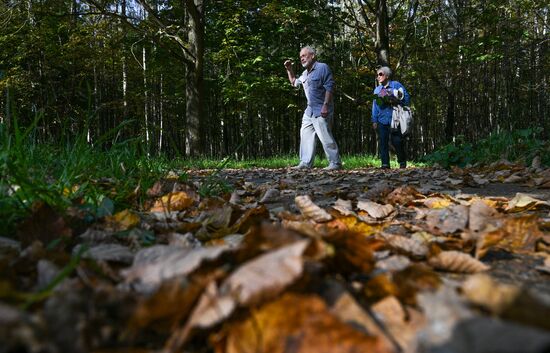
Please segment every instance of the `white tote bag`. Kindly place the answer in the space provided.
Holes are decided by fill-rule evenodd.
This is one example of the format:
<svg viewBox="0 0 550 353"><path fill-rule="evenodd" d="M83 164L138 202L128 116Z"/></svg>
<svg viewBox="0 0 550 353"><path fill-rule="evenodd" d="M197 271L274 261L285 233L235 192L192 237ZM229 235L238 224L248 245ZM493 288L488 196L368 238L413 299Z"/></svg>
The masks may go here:
<svg viewBox="0 0 550 353"><path fill-rule="evenodd" d="M394 130L400 129L402 135L407 135L410 133L412 121L412 113L411 108L407 106L398 105L393 107L391 127Z"/></svg>

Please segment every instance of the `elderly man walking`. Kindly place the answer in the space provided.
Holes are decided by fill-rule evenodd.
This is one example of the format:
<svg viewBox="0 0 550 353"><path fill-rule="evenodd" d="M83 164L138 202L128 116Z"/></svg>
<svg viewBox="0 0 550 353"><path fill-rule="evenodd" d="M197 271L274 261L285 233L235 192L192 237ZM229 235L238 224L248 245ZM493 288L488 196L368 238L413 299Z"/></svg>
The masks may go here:
<svg viewBox="0 0 550 353"><path fill-rule="evenodd" d="M331 71L328 65L316 60L316 52L312 47L306 46L300 50L300 60L304 70L300 77L296 78L292 68L292 61L287 59L284 63L290 83L295 87L303 86L307 101L307 107L302 118L302 124L300 132L300 163L293 168L298 169L308 169L312 167L314 162L316 142L316 135L320 140L329 163L325 170L337 170L341 168L341 161L337 144L331 132L331 127L334 109L334 104L333 100L335 84Z"/></svg>

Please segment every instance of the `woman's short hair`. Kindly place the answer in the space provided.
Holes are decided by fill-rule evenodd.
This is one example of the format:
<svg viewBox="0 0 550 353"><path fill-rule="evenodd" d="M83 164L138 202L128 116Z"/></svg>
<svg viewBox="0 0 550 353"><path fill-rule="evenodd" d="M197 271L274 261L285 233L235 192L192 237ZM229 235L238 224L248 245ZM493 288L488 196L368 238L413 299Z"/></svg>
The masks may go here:
<svg viewBox="0 0 550 353"><path fill-rule="evenodd" d="M379 72L383 72L387 78L391 77L392 72L390 68L386 66L383 66L377 69L377 73Z"/></svg>

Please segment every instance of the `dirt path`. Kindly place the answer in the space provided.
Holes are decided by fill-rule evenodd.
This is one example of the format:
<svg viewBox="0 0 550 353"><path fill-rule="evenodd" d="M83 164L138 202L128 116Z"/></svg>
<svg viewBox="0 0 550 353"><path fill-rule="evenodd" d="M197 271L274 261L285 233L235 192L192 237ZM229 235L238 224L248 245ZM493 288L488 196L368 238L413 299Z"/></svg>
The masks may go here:
<svg viewBox="0 0 550 353"><path fill-rule="evenodd" d="M411 168L404 170L383 171L373 168L326 172L319 168L306 171L298 171L286 169L223 170L218 176L229 183L241 197L259 201L268 190L278 190L278 196L264 202L267 208L275 214L283 210L299 213L294 201L295 195L310 195L317 205L324 208L332 206L339 199L350 200L355 203L359 200L371 200L384 203L384 197L391 191L404 186L411 186L427 197L431 195L446 195L464 198L468 195L496 199L503 198L510 200L520 192L539 200L550 202L550 189L529 186L530 176L537 176L527 171L523 171L522 182L505 182L490 180L498 178L502 179L502 173L491 171L454 172L441 169L421 169ZM490 273L503 282L519 284L550 295L550 275L534 269L542 264L541 258L526 254L512 253L497 251L488 253L485 259L492 267ZM547 207L529 212L538 214L542 221L541 228L547 236L550 235L549 223L550 215ZM192 173L192 179L198 182L212 171L197 171ZM409 232L402 227L391 227L392 232L405 235ZM460 275L448 275L453 278L460 278ZM406 215L399 215L397 219L402 219Z"/></svg>

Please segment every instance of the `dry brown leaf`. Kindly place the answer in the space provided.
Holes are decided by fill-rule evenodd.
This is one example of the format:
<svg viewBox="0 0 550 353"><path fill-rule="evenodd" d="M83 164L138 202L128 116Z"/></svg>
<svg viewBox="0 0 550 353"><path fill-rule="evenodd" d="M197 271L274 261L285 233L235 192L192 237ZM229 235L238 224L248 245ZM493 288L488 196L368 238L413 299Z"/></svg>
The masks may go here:
<svg viewBox="0 0 550 353"><path fill-rule="evenodd" d="M383 205L370 201L359 201L357 207L357 208L366 212L372 217L376 219L382 219L387 217L392 214L396 210L393 206L389 204Z"/></svg>
<svg viewBox="0 0 550 353"><path fill-rule="evenodd" d="M441 284L441 277L428 266L421 264L413 264L406 268L393 274L393 281L398 290L396 295L402 302L413 306L417 304L417 294L421 292L437 290Z"/></svg>
<svg viewBox="0 0 550 353"><path fill-rule="evenodd" d="M467 299L474 304L487 308L492 312L498 314L502 313L507 306L514 302L520 292L520 288L512 285L501 284L493 280L489 275L480 273L470 277L462 284L462 292Z"/></svg>
<svg viewBox="0 0 550 353"><path fill-rule="evenodd" d="M519 173L516 173L509 176L502 181L504 183L519 183L524 181L525 179L525 177Z"/></svg>
<svg viewBox="0 0 550 353"><path fill-rule="evenodd" d="M302 274L304 260L302 255L310 242L306 239L260 256L244 264L229 276L219 288L214 281L210 282L190 316L184 327L173 332L166 345L166 349L170 352L178 352L188 339L195 328L209 328L219 323L231 315L236 307L257 304L262 300L275 297Z"/></svg>
<svg viewBox="0 0 550 353"><path fill-rule="evenodd" d="M392 191L386 198L386 202L393 205L399 204L404 206L409 204L414 200L421 198L423 198L423 195L417 191L414 187L408 186L401 186Z"/></svg>
<svg viewBox="0 0 550 353"><path fill-rule="evenodd" d="M384 234L383 236L390 246L398 252L406 254L416 258L424 258L428 253L428 247L424 244L418 241L404 236L389 234Z"/></svg>
<svg viewBox="0 0 550 353"><path fill-rule="evenodd" d="M475 273L485 271L489 269L489 266L474 258L468 254L457 251L442 251L437 255L429 258L428 263L436 269L453 272L466 273Z"/></svg>
<svg viewBox="0 0 550 353"><path fill-rule="evenodd" d="M354 298L354 297L347 292L343 292L331 306L331 311L340 321L348 323L352 323L355 327L360 326L362 330L380 338L383 342L383 345L389 349L393 349L394 345L384 332L380 327L378 318L375 320Z"/></svg>
<svg viewBox="0 0 550 353"><path fill-rule="evenodd" d="M527 216L515 217L504 219L501 227L497 229L489 231L480 235L476 245L476 258L481 258L493 247L512 252L515 251L534 251L536 242L544 236L540 230L538 224L538 219L536 215Z"/></svg>
<svg viewBox="0 0 550 353"><path fill-rule="evenodd" d="M141 262L139 259L143 256L138 253L136 256L135 265L121 272L128 282L136 282L149 287L158 285L163 281L174 277L187 275L199 267L204 260L212 260L217 258L225 251L231 249L227 246L217 246L213 247L208 247L192 249L177 249L159 257L155 257L148 261ZM151 248L140 251L143 252L151 251Z"/></svg>
<svg viewBox="0 0 550 353"><path fill-rule="evenodd" d="M550 330L550 322L547 317L550 317L550 305L546 297L531 293L528 289L508 284L499 283L487 275L478 274L469 278L462 286L462 290L464 294L471 302L488 310L506 320L510 320L531 326L539 327L545 330Z"/></svg>
<svg viewBox="0 0 550 353"><path fill-rule="evenodd" d="M301 234L306 235L310 237L323 237L335 231L334 229L328 227L326 223L319 224L311 220L301 221L286 220L285 218L281 223L284 228L295 231Z"/></svg>
<svg viewBox="0 0 550 353"><path fill-rule="evenodd" d="M468 223L468 217L469 211L468 207L461 205L456 205L443 209L429 211L426 216L426 225L429 231L435 234L451 234L465 229Z"/></svg>
<svg viewBox="0 0 550 353"><path fill-rule="evenodd" d="M488 225L497 223L500 216L499 212L492 207L488 206L486 202L480 200L476 200L470 205L469 212L469 230L475 233L477 233L485 229Z"/></svg>
<svg viewBox="0 0 550 353"><path fill-rule="evenodd" d="M295 201L296 205L304 217L311 219L319 223L330 221L332 217L329 213L315 204L308 195L304 195L300 196L296 196Z"/></svg>
<svg viewBox="0 0 550 353"><path fill-rule="evenodd" d="M384 246L384 242L373 237L367 237L358 233L350 232L345 232L339 231L327 236L323 239L333 245L335 252L333 260L335 268L341 273L354 272L360 272L366 274L370 273L374 267L374 252L378 250Z"/></svg>
<svg viewBox="0 0 550 353"><path fill-rule="evenodd" d="M154 294L140 299L132 316L129 322L129 326L132 331L139 330L154 324L151 328L157 331L168 332L184 318L189 314L195 304L196 300L204 290L207 284L211 283L216 278L222 276L223 272L219 270L203 276L196 276L191 281L184 283L179 279L168 281L162 284Z"/></svg>
<svg viewBox="0 0 550 353"><path fill-rule="evenodd" d="M285 294L283 297L252 312L251 316L244 322L227 327L226 330L213 338L216 353L254 353L258 352L281 353L335 353L370 352L374 353L393 352L380 338L370 336L345 324L332 315L322 300L318 297L293 294Z"/></svg>
<svg viewBox="0 0 550 353"><path fill-rule="evenodd" d="M156 201L150 212L163 212L180 211L187 208L193 204L194 200L193 196L183 191L177 192L172 192L165 195L159 200Z"/></svg>
<svg viewBox="0 0 550 353"><path fill-rule="evenodd" d="M396 296L398 293L398 288L392 279L390 274L386 273L382 273L374 276L367 281L363 290L365 296L369 302L375 302L380 300L388 296Z"/></svg>
<svg viewBox="0 0 550 353"><path fill-rule="evenodd" d="M220 288L222 292L228 294L237 301L239 305L248 305L256 303L270 297L274 297L290 284L292 283L302 274L304 261L303 254L311 240L305 239L283 247L258 257L242 265L226 279Z"/></svg>
<svg viewBox="0 0 550 353"><path fill-rule="evenodd" d="M413 308L407 308L406 310L395 296L389 296L372 305L371 310L389 332L393 338L397 341L404 352L409 353L417 352L417 335L426 326L426 319L421 313Z"/></svg>
<svg viewBox="0 0 550 353"><path fill-rule="evenodd" d="M351 200L349 200L337 199L336 203L331 207L336 210L341 214L345 216L355 215L355 213L353 210L352 204Z"/></svg>
<svg viewBox="0 0 550 353"><path fill-rule="evenodd" d="M246 210L246 212L240 216L230 228L231 232L235 232L239 233L244 234L253 226L261 224L264 221L268 220L270 216L268 209L264 205L260 205L260 206Z"/></svg>
<svg viewBox="0 0 550 353"><path fill-rule="evenodd" d="M550 207L550 203L546 201L542 201L534 198L529 195L521 193L516 193L515 197L509 201L508 205L505 207L505 211L509 213L518 212L533 209L545 207Z"/></svg>

